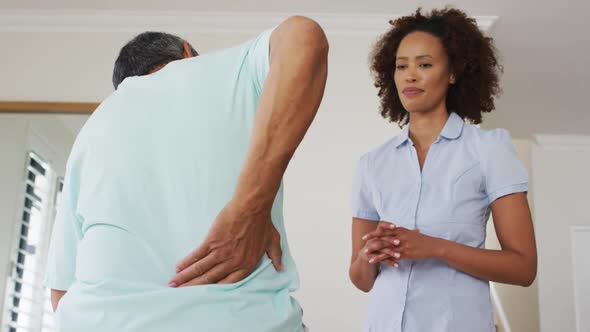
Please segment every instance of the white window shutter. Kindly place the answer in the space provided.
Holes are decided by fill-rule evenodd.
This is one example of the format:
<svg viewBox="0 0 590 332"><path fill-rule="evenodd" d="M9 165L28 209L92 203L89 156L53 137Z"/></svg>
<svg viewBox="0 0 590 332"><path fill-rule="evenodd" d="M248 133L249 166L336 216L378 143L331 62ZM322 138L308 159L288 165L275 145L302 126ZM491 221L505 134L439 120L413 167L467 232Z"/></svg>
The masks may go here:
<svg viewBox="0 0 590 332"><path fill-rule="evenodd" d="M61 179L57 179L49 164L43 161L42 157L33 152L30 152L27 161L25 180L23 184L24 191L21 217L17 224L16 240L11 260L11 272L8 278L6 288L5 323L1 331L12 332L54 332L53 314L50 301L50 290L45 288L43 282L47 259L48 249L52 225L55 217L55 208L62 185Z"/></svg>

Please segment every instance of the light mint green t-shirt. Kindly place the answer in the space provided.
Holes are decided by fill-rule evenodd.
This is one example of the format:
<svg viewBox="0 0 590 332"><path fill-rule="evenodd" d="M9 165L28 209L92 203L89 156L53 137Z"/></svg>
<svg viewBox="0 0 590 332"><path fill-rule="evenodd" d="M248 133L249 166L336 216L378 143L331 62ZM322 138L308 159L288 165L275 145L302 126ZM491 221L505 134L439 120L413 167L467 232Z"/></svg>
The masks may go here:
<svg viewBox="0 0 590 332"><path fill-rule="evenodd" d="M246 155L259 99L269 67L269 30L241 46L194 58L172 62L152 75L127 78L112 95L107 98L89 119L77 138L68 161L63 193L52 235L47 276L47 287L68 291L60 303L56 315L59 331L93 332L124 331L128 332L171 331L234 331L277 332L302 331L302 312L298 303L289 294L299 287L298 275L287 244L282 212L282 186L274 202L272 220L282 239L284 271L278 273L265 255L254 272L243 281L233 284L170 288L166 284L175 273L175 264L203 241L217 214L231 198Z"/></svg>

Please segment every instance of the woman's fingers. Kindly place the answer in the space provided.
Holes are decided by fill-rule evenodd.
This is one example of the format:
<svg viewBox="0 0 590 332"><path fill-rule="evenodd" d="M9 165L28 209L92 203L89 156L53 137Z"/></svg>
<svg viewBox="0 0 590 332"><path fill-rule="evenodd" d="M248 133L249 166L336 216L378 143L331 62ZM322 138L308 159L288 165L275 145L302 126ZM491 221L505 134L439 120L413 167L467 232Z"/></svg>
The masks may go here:
<svg viewBox="0 0 590 332"><path fill-rule="evenodd" d="M401 240L398 238L394 236L383 236L379 238L382 241L386 242L391 246L397 247L401 245Z"/></svg>
<svg viewBox="0 0 590 332"><path fill-rule="evenodd" d="M385 253L381 253L381 254L376 255L372 257L369 259L369 263L374 264L376 264L381 262L389 258L390 257L389 255Z"/></svg>
<svg viewBox="0 0 590 332"><path fill-rule="evenodd" d="M383 247L379 250L368 252L367 257L369 263L376 263L381 262L395 267L399 267L397 261L402 258L402 252L401 248L395 248L390 246L392 245L388 245Z"/></svg>
<svg viewBox="0 0 590 332"><path fill-rule="evenodd" d="M398 268L399 266L397 260L389 258L382 261L382 263L386 264L395 268Z"/></svg>
<svg viewBox="0 0 590 332"><path fill-rule="evenodd" d="M390 243L386 241L382 241L381 239L374 239L367 242L365 246L365 252L368 254L373 254L378 252L385 248L389 247L392 245Z"/></svg>
<svg viewBox="0 0 590 332"><path fill-rule="evenodd" d="M392 222L382 221L378 223L378 228L381 228L387 230L391 230L396 228L397 227L395 223Z"/></svg>
<svg viewBox="0 0 590 332"><path fill-rule="evenodd" d="M366 234L361 238L366 241L373 239L374 238L375 238L387 235L392 235L392 231L397 227L394 223L386 222L387 221L383 221L379 222L378 227L373 231Z"/></svg>

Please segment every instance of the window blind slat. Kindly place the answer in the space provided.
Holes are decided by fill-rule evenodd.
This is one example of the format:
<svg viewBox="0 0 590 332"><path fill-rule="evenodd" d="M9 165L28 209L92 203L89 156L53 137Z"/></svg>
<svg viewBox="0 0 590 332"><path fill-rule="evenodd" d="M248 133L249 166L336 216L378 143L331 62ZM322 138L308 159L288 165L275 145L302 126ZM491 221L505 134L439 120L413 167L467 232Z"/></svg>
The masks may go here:
<svg viewBox="0 0 590 332"><path fill-rule="evenodd" d="M8 322L7 325L16 329L20 332L21 331L25 330L26 331L33 331L31 327L29 327L21 325L16 324L13 322Z"/></svg>
<svg viewBox="0 0 590 332"><path fill-rule="evenodd" d="M21 294L13 292L9 292L9 295L14 298L18 298L20 300L24 300L29 302L32 304L43 304L43 301L40 301L36 299L30 298L32 297L25 296ZM15 308L11 309L16 312L23 313L23 312L29 315L29 316L33 316L33 314L31 313L22 311L14 310ZM34 315L37 316L39 315Z"/></svg>
<svg viewBox="0 0 590 332"><path fill-rule="evenodd" d="M33 316L31 313L27 312L20 310L22 311L16 311L12 309L8 310L12 313L18 314L19 315L23 315L28 317L32 319L38 318L40 316L38 315Z"/></svg>
<svg viewBox="0 0 590 332"><path fill-rule="evenodd" d="M12 261L16 266L18 268L23 270L24 272L28 272L32 274L32 276L36 277L40 277L43 278L44 276L43 274L34 270L28 268L21 264L14 261Z"/></svg>
<svg viewBox="0 0 590 332"><path fill-rule="evenodd" d="M47 166L42 162L40 160L36 160L36 158L32 157L31 158L29 164L31 168L32 168L40 173L40 174L45 175Z"/></svg>
<svg viewBox="0 0 590 332"><path fill-rule="evenodd" d="M8 331L39 331L50 332L54 330L53 323L53 314L50 301L50 292L43 286L43 277L41 270L45 268L45 254L39 250L46 250L50 227L55 209L55 198L52 194L57 193L62 185L61 181L55 181L49 165L32 151L29 155L24 182L24 199L22 207L22 216L18 222L16 238L16 247L11 262L11 275L7 280L7 298L9 299L7 307L8 318L7 323ZM49 211L43 211L46 207Z"/></svg>
<svg viewBox="0 0 590 332"><path fill-rule="evenodd" d="M35 203L36 201L36 203L40 203L40 202L37 197L34 196L28 193L25 193L25 198L28 198ZM39 208L40 210L40 205Z"/></svg>
<svg viewBox="0 0 590 332"><path fill-rule="evenodd" d="M8 278L9 282L16 283L27 286L34 287L34 289L39 290L45 289L45 287L44 286L39 284L40 283L32 283L12 276Z"/></svg>

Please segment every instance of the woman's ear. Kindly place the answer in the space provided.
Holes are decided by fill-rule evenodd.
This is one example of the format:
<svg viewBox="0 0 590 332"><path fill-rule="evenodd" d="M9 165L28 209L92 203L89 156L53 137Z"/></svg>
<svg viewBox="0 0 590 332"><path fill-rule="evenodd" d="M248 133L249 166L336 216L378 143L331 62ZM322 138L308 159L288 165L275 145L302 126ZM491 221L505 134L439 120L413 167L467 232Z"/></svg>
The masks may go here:
<svg viewBox="0 0 590 332"><path fill-rule="evenodd" d="M455 75L454 73L451 73L449 81L450 84L454 84L456 82Z"/></svg>

